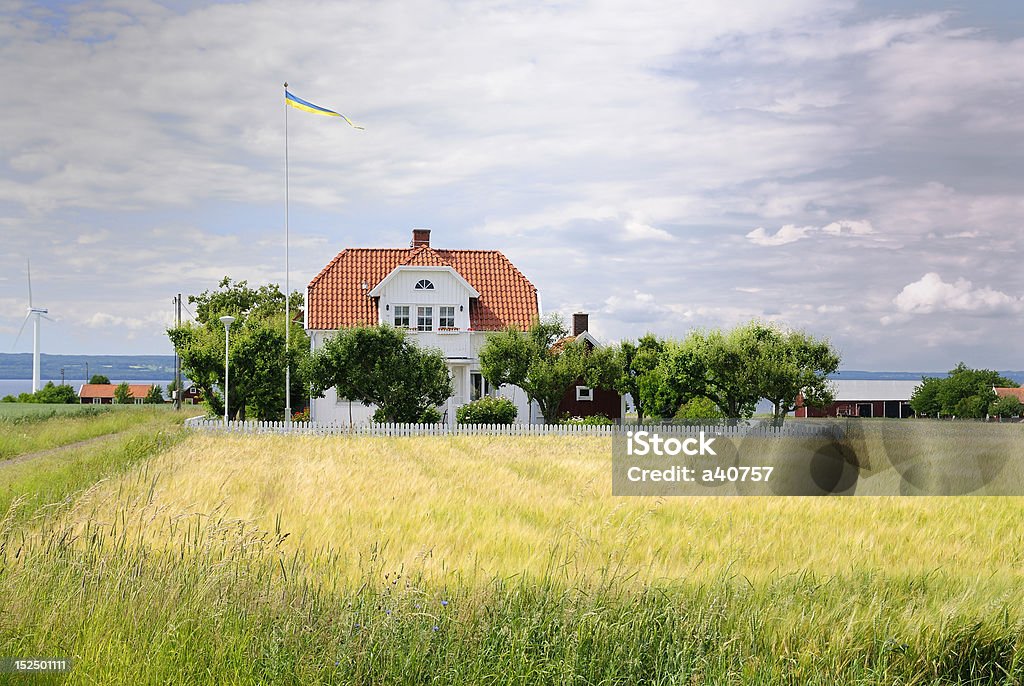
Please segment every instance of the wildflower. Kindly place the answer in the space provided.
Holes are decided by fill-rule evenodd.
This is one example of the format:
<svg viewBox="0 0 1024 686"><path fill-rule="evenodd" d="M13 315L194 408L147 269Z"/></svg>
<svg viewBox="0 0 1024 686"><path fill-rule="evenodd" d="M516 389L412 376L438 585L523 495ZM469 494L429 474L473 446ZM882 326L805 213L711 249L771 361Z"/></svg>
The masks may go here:
<svg viewBox="0 0 1024 686"><path fill-rule="evenodd" d="M441 600L441 604L444 608L445 607L448 605L448 600L444 599Z"/></svg>
<svg viewBox="0 0 1024 686"><path fill-rule="evenodd" d="M439 627L438 625L434 625L432 628L433 631L435 632L439 631Z"/></svg>
<svg viewBox="0 0 1024 686"><path fill-rule="evenodd" d="M392 613L393 612L389 609L385 611L385 614L388 616L390 616Z"/></svg>

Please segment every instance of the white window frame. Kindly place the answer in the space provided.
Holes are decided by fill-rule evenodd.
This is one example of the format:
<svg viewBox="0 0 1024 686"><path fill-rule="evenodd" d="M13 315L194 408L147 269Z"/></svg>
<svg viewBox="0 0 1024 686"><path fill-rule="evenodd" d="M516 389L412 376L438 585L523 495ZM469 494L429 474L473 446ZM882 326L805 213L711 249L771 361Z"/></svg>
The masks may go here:
<svg viewBox="0 0 1024 686"><path fill-rule="evenodd" d="M419 279L414 286L414 290L435 290L434 284L431 280L423 278L425 279Z"/></svg>
<svg viewBox="0 0 1024 686"><path fill-rule="evenodd" d="M576 388L576 401L594 401L594 395L593 388L588 386L578 385Z"/></svg>
<svg viewBox="0 0 1024 686"><path fill-rule="evenodd" d="M394 305L393 308L392 324L397 328L402 328L407 329L411 327L411 306L407 304L400 305ZM405 313L404 317L405 321L404 325L399 324L399 309L404 307Z"/></svg>
<svg viewBox="0 0 1024 686"><path fill-rule="evenodd" d="M417 308L417 318L416 331L429 332L434 330L434 320L433 313L434 307L431 305L419 305ZM426 323L422 323L424 320Z"/></svg>
<svg viewBox="0 0 1024 686"><path fill-rule="evenodd" d="M453 305L442 305L438 307L438 330L449 329L454 329L456 320L456 307ZM446 317L444 313L445 310L450 310L451 314L449 320L451 324L444 324Z"/></svg>

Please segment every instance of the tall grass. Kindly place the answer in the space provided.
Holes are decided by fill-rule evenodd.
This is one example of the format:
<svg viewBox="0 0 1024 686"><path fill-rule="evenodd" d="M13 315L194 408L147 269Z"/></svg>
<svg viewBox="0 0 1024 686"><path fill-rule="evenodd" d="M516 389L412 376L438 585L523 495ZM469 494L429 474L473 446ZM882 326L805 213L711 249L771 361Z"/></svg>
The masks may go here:
<svg viewBox="0 0 1024 686"><path fill-rule="evenodd" d="M1024 682L1024 600L1021 504L1010 498L804 499L798 498L612 499L608 440L581 437L377 439L194 436L144 460L120 476L96 484L65 507L53 509L14 504L0 525L0 655L72 656L77 666L61 683L614 684L1015 684Z"/></svg>
<svg viewBox="0 0 1024 686"><path fill-rule="evenodd" d="M0 462L25 453L54 448L89 439L122 431L147 422L162 421L166 424L180 423L180 419L167 408L160 406L135 406L120 408L116 411L105 409L96 409L86 406L83 410L68 413L55 409L64 406L36 406L52 408L50 412L40 411L33 413L0 416Z"/></svg>
<svg viewBox="0 0 1024 686"><path fill-rule="evenodd" d="M130 477L105 486L78 503L76 517L110 520L130 499L140 521L157 512L172 518L192 513L221 511L267 530L280 526L290 533L285 549L311 551L330 548L352 557L373 548L393 566L443 577L455 570L485 578L495 574L542 572L556 549L566 566L588 577L607 567L648 581L715 578L725 571L754 580L808 570L825 576L877 569L890 574L922 574L938 569L973 576L980 568L1017 583L1024 571L1024 501L998 497L950 498L612 498L609 439L588 437L481 437L391 438L198 436L151 461ZM161 529L142 525L138 533L157 547L167 536Z"/></svg>

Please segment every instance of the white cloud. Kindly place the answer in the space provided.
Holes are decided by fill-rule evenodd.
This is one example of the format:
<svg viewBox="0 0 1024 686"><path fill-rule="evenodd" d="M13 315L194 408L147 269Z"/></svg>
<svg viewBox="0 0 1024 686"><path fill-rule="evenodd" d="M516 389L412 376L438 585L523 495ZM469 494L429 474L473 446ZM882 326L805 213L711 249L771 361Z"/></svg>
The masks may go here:
<svg viewBox="0 0 1024 686"><path fill-rule="evenodd" d="M952 283L946 282L936 273L928 272L917 281L906 285L892 301L900 312L912 314L926 314L946 311L985 314L1017 312L1024 310L1024 298L1012 296L988 287L975 288L970 281L961 277Z"/></svg>
<svg viewBox="0 0 1024 686"><path fill-rule="evenodd" d="M781 227L775 234L771 234L763 227L758 227L745 235L752 242L758 245L769 246L777 246L795 242L801 240L817 229L810 226L798 227L792 224L788 224Z"/></svg>
<svg viewBox="0 0 1024 686"><path fill-rule="evenodd" d="M790 224L784 225L774 234L769 233L764 227L759 227L746 234L746 238L757 245L768 246L778 246L792 243L816 234L823 234L833 236L840 236L846 234L856 236L865 236L877 233L869 221L857 220L842 220L844 221L833 222L821 227L813 226L797 226Z"/></svg>

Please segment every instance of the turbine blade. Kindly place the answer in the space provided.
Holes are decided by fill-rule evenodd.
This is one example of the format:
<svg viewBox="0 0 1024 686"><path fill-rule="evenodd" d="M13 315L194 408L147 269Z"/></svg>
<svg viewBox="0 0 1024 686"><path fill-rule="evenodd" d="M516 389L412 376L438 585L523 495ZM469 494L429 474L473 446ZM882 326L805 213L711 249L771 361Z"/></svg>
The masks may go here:
<svg viewBox="0 0 1024 686"><path fill-rule="evenodd" d="M26 317L20 329L12 346L12 352L17 345L21 335L23 332L28 322L33 313L29 312Z"/></svg>
<svg viewBox="0 0 1024 686"><path fill-rule="evenodd" d="M45 314L40 314L39 316L51 322L57 323L56 322L56 320L50 317Z"/></svg>
<svg viewBox="0 0 1024 686"><path fill-rule="evenodd" d="M27 259L27 268L28 284L28 288L29 308L33 308L32 298L31 275L30 260Z"/></svg>

